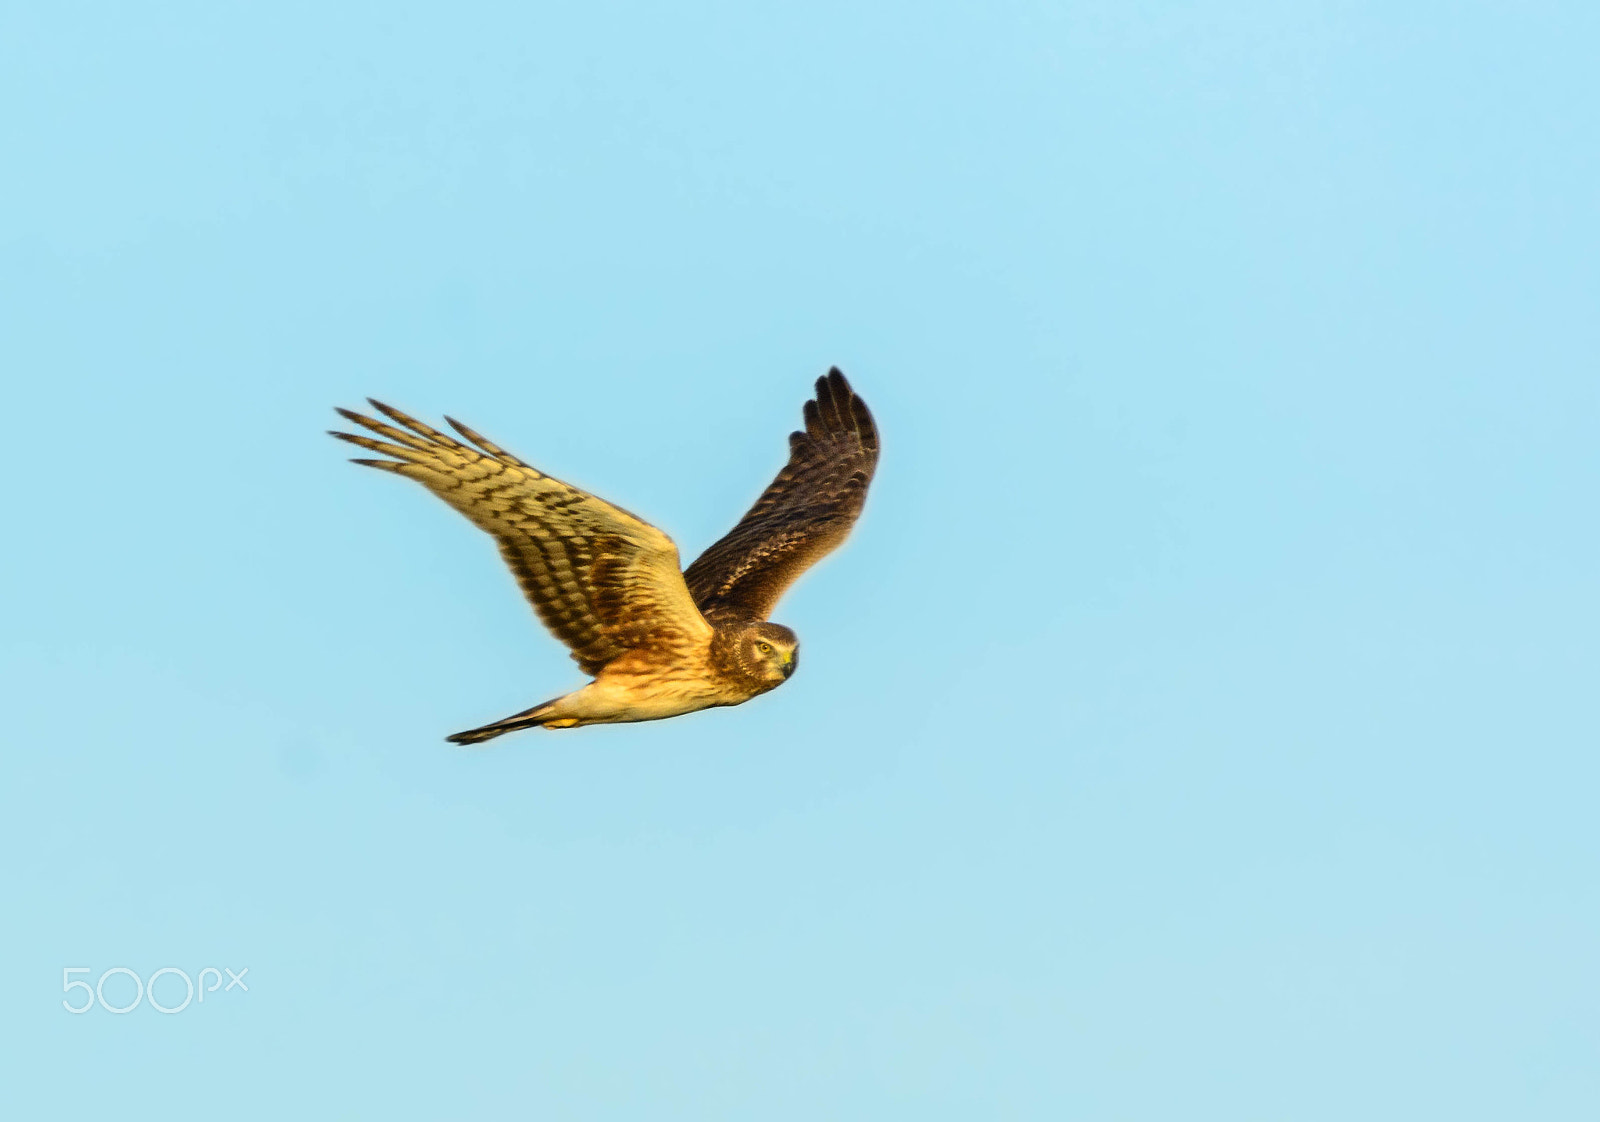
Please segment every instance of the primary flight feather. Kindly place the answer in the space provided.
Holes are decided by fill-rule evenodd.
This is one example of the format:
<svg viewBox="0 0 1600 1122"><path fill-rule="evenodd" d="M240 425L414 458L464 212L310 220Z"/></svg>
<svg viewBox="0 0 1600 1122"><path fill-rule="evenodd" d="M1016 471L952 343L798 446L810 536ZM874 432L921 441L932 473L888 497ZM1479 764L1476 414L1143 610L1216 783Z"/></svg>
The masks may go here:
<svg viewBox="0 0 1600 1122"><path fill-rule="evenodd" d="M798 640L789 628L766 621L780 596L799 575L843 541L859 515L879 457L878 431L869 410L836 367L816 382L816 397L804 405L805 431L790 434L790 460L738 524L682 572L676 546L666 534L617 506L544 474L460 423L446 417L460 440L375 400L370 405L394 424L341 408L340 415L382 438L336 431L331 435L388 458L353 461L418 480L492 536L539 618L593 680L582 688L502 720L448 737L455 743L477 743L518 729L653 720L746 701L785 682L797 666Z"/></svg>

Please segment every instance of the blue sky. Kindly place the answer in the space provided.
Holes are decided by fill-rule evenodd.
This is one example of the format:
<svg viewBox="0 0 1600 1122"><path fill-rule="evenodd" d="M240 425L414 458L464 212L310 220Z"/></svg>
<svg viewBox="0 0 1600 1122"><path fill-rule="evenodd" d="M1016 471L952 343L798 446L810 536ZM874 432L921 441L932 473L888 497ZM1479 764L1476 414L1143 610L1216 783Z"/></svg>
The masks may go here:
<svg viewBox="0 0 1600 1122"><path fill-rule="evenodd" d="M9 5L0 12L0 347L12 450L0 649L4 736L0 1103L11 1117L729 1119L1586 1119L1600 1107L1600 828L1596 824L1600 287L1600 15L1582 4L274 4ZM750 705L661 723L520 736L467 752L440 738L542 700L582 680L521 602L488 540L418 487L346 465L330 409L376 395L431 419L450 412L539 466L653 519L692 556L732 524L778 467L813 378L838 362L878 414L885 457L857 534L779 605L806 650L796 678ZM247 984L172 1015L63 1012L62 969L248 968Z"/></svg>

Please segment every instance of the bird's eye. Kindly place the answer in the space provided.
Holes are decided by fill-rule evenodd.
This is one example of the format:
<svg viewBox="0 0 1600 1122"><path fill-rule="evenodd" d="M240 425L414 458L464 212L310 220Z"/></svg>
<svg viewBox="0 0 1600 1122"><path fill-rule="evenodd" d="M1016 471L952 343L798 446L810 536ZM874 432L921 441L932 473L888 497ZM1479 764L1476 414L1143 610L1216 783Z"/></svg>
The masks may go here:
<svg viewBox="0 0 1600 1122"><path fill-rule="evenodd" d="M770 644L764 641L757 643L757 650L763 654L769 654L772 652L772 648Z"/></svg>

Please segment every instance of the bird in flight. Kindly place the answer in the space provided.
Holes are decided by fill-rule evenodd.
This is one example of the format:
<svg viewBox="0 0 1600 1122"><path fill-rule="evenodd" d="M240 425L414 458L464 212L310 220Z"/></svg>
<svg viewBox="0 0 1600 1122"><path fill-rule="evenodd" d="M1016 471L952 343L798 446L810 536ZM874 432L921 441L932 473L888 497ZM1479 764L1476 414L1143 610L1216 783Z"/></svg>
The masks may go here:
<svg viewBox="0 0 1600 1122"><path fill-rule="evenodd" d="M784 683L797 667L798 641L794 631L767 618L789 584L846 538L860 513L879 458L879 437L870 411L836 367L817 380L815 398L804 403L804 431L791 433L789 461L737 525L682 572L677 547L664 532L609 502L544 474L454 419L445 419L465 443L372 398L371 406L394 424L341 408L338 414L384 439L338 431L330 435L386 457L353 462L415 479L492 536L535 612L593 681L579 689L501 720L447 737L457 744L479 743L515 730L651 720L745 702Z"/></svg>

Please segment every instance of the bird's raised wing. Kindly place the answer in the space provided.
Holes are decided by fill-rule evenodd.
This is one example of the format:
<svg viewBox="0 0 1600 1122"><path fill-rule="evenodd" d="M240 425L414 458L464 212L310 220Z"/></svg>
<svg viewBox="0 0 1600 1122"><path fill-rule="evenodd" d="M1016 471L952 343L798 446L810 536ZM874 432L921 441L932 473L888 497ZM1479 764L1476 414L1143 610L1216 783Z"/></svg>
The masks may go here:
<svg viewBox="0 0 1600 1122"><path fill-rule="evenodd" d="M543 474L456 421L445 418L472 445L466 444L371 398L371 405L402 428L341 408L339 414L387 440L336 431L331 435L392 459L358 459L354 462L416 479L495 538L506 561L544 625L570 649L583 671L593 674L623 652L637 648L681 645L711 638L711 629L691 598L680 570L677 548L667 535L611 503Z"/></svg>
<svg viewBox="0 0 1600 1122"><path fill-rule="evenodd" d="M816 382L816 398L804 405L805 431L790 434L790 461L733 530L706 550L684 574L695 603L709 619L727 615L766 619L784 591L805 570L844 541L861 510L879 457L879 439L872 415L836 367Z"/></svg>

